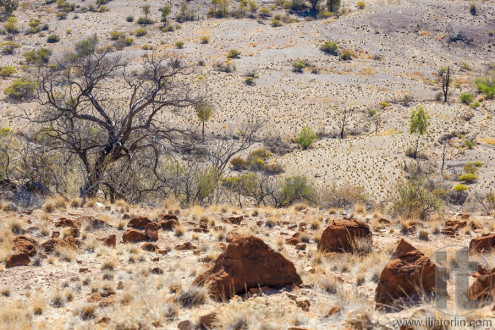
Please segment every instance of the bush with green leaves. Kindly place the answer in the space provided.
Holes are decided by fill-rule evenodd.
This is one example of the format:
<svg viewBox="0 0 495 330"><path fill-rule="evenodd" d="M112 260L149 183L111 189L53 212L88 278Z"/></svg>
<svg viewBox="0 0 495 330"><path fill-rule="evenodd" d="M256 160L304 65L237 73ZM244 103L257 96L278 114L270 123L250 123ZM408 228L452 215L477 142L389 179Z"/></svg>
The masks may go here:
<svg viewBox="0 0 495 330"><path fill-rule="evenodd" d="M474 81L479 91L485 95L487 99L491 99L495 98L495 78L491 77L492 78L486 77L481 77L483 78L478 78Z"/></svg>
<svg viewBox="0 0 495 330"><path fill-rule="evenodd" d="M227 58L231 59L235 59L240 57L241 53L239 50L234 49L230 50L227 54Z"/></svg>
<svg viewBox="0 0 495 330"><path fill-rule="evenodd" d="M282 26L282 22L278 19L273 19L271 23L271 26L274 27L278 27Z"/></svg>
<svg viewBox="0 0 495 330"><path fill-rule="evenodd" d="M55 34L52 34L47 37L47 42L50 43L56 43L60 41L60 37L59 36Z"/></svg>
<svg viewBox="0 0 495 330"><path fill-rule="evenodd" d="M135 31L135 35L138 37L146 36L147 32L146 28L142 27L143 28L139 28Z"/></svg>
<svg viewBox="0 0 495 330"><path fill-rule="evenodd" d="M332 55L337 56L339 55L338 53L339 47L337 42L327 41L320 46L320 50L326 53Z"/></svg>
<svg viewBox="0 0 495 330"><path fill-rule="evenodd" d="M208 36L202 36L200 39L200 43L203 44L208 44L210 40L210 37Z"/></svg>
<svg viewBox="0 0 495 330"><path fill-rule="evenodd" d="M137 23L137 24L144 25L150 25L155 23L153 19L145 17L139 17Z"/></svg>
<svg viewBox="0 0 495 330"><path fill-rule="evenodd" d="M259 10L259 15L262 17L267 18L265 17L270 17L272 14L269 8L264 7Z"/></svg>
<svg viewBox="0 0 495 330"><path fill-rule="evenodd" d="M256 83L254 79L256 78L252 77L247 77L245 80L245 84L249 86L253 86L257 84Z"/></svg>
<svg viewBox="0 0 495 330"><path fill-rule="evenodd" d="M20 47L21 46L17 43L11 41L7 41L0 44L2 54L7 55L11 55L13 54L15 49Z"/></svg>
<svg viewBox="0 0 495 330"><path fill-rule="evenodd" d="M110 34L111 40L116 40L125 38L125 36L122 32L116 31L112 31Z"/></svg>
<svg viewBox="0 0 495 330"><path fill-rule="evenodd" d="M4 94L9 98L13 100L20 101L28 98L32 96L37 86L35 82L30 81L23 78L21 78L15 81L4 90Z"/></svg>
<svg viewBox="0 0 495 330"><path fill-rule="evenodd" d="M243 170L247 165L247 161L240 157L236 157L231 159L230 164L232 165L232 169L236 171L238 171Z"/></svg>
<svg viewBox="0 0 495 330"><path fill-rule="evenodd" d="M0 77L7 78L5 77L9 77L18 71L13 67L11 66L5 66L0 69Z"/></svg>
<svg viewBox="0 0 495 330"><path fill-rule="evenodd" d="M306 63L302 60L298 59L292 64L293 70L293 72L299 73L303 73L303 70L307 67Z"/></svg>
<svg viewBox="0 0 495 330"><path fill-rule="evenodd" d="M428 219L431 215L439 209L441 205L441 201L435 192L430 190L426 184L420 179L409 179L398 184L391 198L392 204L390 211L395 216L399 215L408 218L419 217L424 220Z"/></svg>
<svg viewBox="0 0 495 330"><path fill-rule="evenodd" d="M28 64L37 64L48 63L51 55L51 50L47 48L39 48L39 49L31 51L25 52L23 55L25 59Z"/></svg>
<svg viewBox="0 0 495 330"><path fill-rule="evenodd" d="M246 160L247 164L251 169L256 170L263 169L266 163L266 162L271 155L269 151L263 148L258 148L249 153L249 154Z"/></svg>
<svg viewBox="0 0 495 330"><path fill-rule="evenodd" d="M468 105L474 100L474 96L470 93L462 93L460 96L460 101L464 104Z"/></svg>
<svg viewBox="0 0 495 330"><path fill-rule="evenodd" d="M303 149L304 150L308 149L317 139L318 137L316 133L309 127L303 127L301 131L298 135L295 140Z"/></svg>
<svg viewBox="0 0 495 330"><path fill-rule="evenodd" d="M458 192L463 192L468 190L469 189L466 185L462 184L458 184L453 187L453 191Z"/></svg>
<svg viewBox="0 0 495 330"><path fill-rule="evenodd" d="M12 17L9 17L4 25L3 25L6 32L10 34L15 34L19 32L18 24L18 20L16 17L10 16Z"/></svg>
<svg viewBox="0 0 495 330"><path fill-rule="evenodd" d="M306 177L302 176L293 176L285 179L281 186L280 206L286 207L291 205L297 202L308 202L313 204L317 202L317 195L313 186Z"/></svg>
<svg viewBox="0 0 495 330"><path fill-rule="evenodd" d="M127 16L126 19L127 22L133 22L134 20L134 16Z"/></svg>
<svg viewBox="0 0 495 330"><path fill-rule="evenodd" d="M473 148L475 145L476 144L472 141L468 139L467 138L464 142L465 146L469 149L473 149Z"/></svg>
<svg viewBox="0 0 495 330"><path fill-rule="evenodd" d="M459 176L459 180L467 183L471 183L477 180L477 175L473 173L463 173L463 174Z"/></svg>
<svg viewBox="0 0 495 330"><path fill-rule="evenodd" d="M347 50L345 49L341 51L340 55L340 59L344 61L350 61L354 57L354 53L350 50Z"/></svg>

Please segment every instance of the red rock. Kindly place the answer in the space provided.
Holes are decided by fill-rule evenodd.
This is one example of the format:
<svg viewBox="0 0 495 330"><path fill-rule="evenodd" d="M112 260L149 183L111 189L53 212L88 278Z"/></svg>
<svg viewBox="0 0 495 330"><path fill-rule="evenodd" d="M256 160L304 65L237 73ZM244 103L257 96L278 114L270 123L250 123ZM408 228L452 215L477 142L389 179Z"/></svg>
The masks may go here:
<svg viewBox="0 0 495 330"><path fill-rule="evenodd" d="M79 228L79 224L74 220L65 218L60 218L58 222L55 223L55 227L66 227Z"/></svg>
<svg viewBox="0 0 495 330"><path fill-rule="evenodd" d="M214 323L216 322L217 318L217 313L215 312L211 312L211 313L201 316L200 317L199 322L204 328L209 329L213 329L214 327Z"/></svg>
<svg viewBox="0 0 495 330"><path fill-rule="evenodd" d="M225 239L227 243L228 243L232 242L235 238L239 236L238 230L234 229L228 232Z"/></svg>
<svg viewBox="0 0 495 330"><path fill-rule="evenodd" d="M175 249L180 251L185 250L193 250L197 248L196 246L189 242L186 242L176 246Z"/></svg>
<svg viewBox="0 0 495 330"><path fill-rule="evenodd" d="M480 237L473 238L470 243L469 246L469 251L470 253L477 252L489 252L493 249L495 248L495 234L487 234Z"/></svg>
<svg viewBox="0 0 495 330"><path fill-rule="evenodd" d="M195 328L190 320L186 320L178 323L178 329L181 330L194 330Z"/></svg>
<svg viewBox="0 0 495 330"><path fill-rule="evenodd" d="M22 235L18 235L20 236L16 236L13 242L14 244L13 250L17 253L25 253L31 257L35 255L37 251L36 246L38 243L33 239L29 237Z"/></svg>
<svg viewBox="0 0 495 330"><path fill-rule="evenodd" d="M161 221L161 226L163 230L171 231L174 230L175 227L179 225L179 221L178 223L177 219L166 219L168 220Z"/></svg>
<svg viewBox="0 0 495 330"><path fill-rule="evenodd" d="M241 215L237 216L231 216L226 219L226 221L232 224L237 224L237 225L241 223L243 221L244 217Z"/></svg>
<svg viewBox="0 0 495 330"><path fill-rule="evenodd" d="M116 235L114 234L111 235L105 238L102 238L103 243L105 246L112 247L116 247Z"/></svg>
<svg viewBox="0 0 495 330"><path fill-rule="evenodd" d="M208 285L210 293L217 299L224 297L230 297L237 293L243 292L247 289L264 286L275 287L301 283L301 279L292 263L286 259L279 253L273 250L260 239L253 236L238 236L229 244L225 252L221 253L215 262L213 267L201 274L194 280L193 284L200 286Z"/></svg>
<svg viewBox="0 0 495 330"><path fill-rule="evenodd" d="M155 244L147 242L145 243L141 246L141 249L147 251L154 252L156 251L158 247Z"/></svg>
<svg viewBox="0 0 495 330"><path fill-rule="evenodd" d="M295 237L292 237L285 240L286 245L287 244L296 246L301 243L301 240L299 238Z"/></svg>
<svg viewBox="0 0 495 330"><path fill-rule="evenodd" d="M447 236L454 237L456 236L459 230L467 226L467 221L447 220L441 232L442 234Z"/></svg>
<svg viewBox="0 0 495 330"><path fill-rule="evenodd" d="M147 224L151 222L147 217L133 217L128 223L127 227L129 228L140 229L144 229Z"/></svg>
<svg viewBox="0 0 495 330"><path fill-rule="evenodd" d="M339 313L340 313L342 306L338 305L331 307L327 315L327 316L331 316L336 314Z"/></svg>
<svg viewBox="0 0 495 330"><path fill-rule="evenodd" d="M149 239L151 241L157 241L158 239L158 231L160 227L160 225L156 223L148 223L145 227L145 234Z"/></svg>
<svg viewBox="0 0 495 330"><path fill-rule="evenodd" d="M435 288L435 278L436 266L422 253L404 240L400 241L397 251L394 254L395 258L387 264L381 273L377 287L375 296L376 306L379 309L395 306L397 305L397 301L416 298L422 295L428 295L433 293ZM403 304L399 302L399 306Z"/></svg>
<svg viewBox="0 0 495 330"><path fill-rule="evenodd" d="M58 231L53 231L52 234L52 236L50 237L55 238L59 238L60 236L60 232Z"/></svg>
<svg viewBox="0 0 495 330"><path fill-rule="evenodd" d="M103 299L101 295L98 293L94 293L89 297L87 298L87 302L92 303L101 301Z"/></svg>
<svg viewBox="0 0 495 330"><path fill-rule="evenodd" d="M303 300L296 301L296 303L297 307L301 308L303 311L308 312L311 305L309 301L310 300L305 299Z"/></svg>
<svg viewBox="0 0 495 330"><path fill-rule="evenodd" d="M298 243L296 246L296 250L305 250L306 248L306 244L304 243Z"/></svg>
<svg viewBox="0 0 495 330"><path fill-rule="evenodd" d="M364 240L371 243L372 239L372 234L368 225L367 225L361 221L354 219L343 219L341 220L334 220L333 224L325 229L318 244L318 250L330 252L353 252L357 244L359 244L358 240Z"/></svg>
<svg viewBox="0 0 495 330"><path fill-rule="evenodd" d="M6 268L21 266L25 266L29 265L30 261L30 258L28 254L24 253L19 253L8 256L6 259Z"/></svg>
<svg viewBox="0 0 495 330"><path fill-rule="evenodd" d="M482 298L493 298L495 295L495 267L491 271L483 267L479 267L477 273L475 274L475 278L469 288L469 299L474 300Z"/></svg>
<svg viewBox="0 0 495 330"><path fill-rule="evenodd" d="M134 242L140 242L147 241L148 239L148 237L142 232L137 230L131 229L125 232L122 237L123 243Z"/></svg>
<svg viewBox="0 0 495 330"><path fill-rule="evenodd" d="M80 241L79 241L71 236L68 237L63 239L55 238L48 239L48 240L44 242L40 245L42 250L46 253L50 253L54 251L57 245L66 246L70 246L74 248L76 248L80 245Z"/></svg>
<svg viewBox="0 0 495 330"><path fill-rule="evenodd" d="M161 214L158 218L158 220L165 221L170 220L174 220L178 222L178 219L176 215L172 214Z"/></svg>

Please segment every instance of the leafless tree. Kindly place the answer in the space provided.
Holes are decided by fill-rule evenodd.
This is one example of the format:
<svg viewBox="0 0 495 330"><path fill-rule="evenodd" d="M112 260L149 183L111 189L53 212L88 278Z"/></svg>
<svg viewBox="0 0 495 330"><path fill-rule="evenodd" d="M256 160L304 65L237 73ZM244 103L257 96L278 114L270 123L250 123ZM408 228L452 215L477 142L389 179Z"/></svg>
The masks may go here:
<svg viewBox="0 0 495 330"><path fill-rule="evenodd" d="M156 53L149 55L144 61L140 70L129 70L131 61L109 47L100 47L97 38L93 36L76 44L73 51L65 54L53 64L39 67L36 73L39 87L38 98L42 110L35 116L27 116L32 122L40 124L49 136L51 145L78 157L84 170L85 179L80 191L82 198L95 196L102 183L116 193L118 187L111 187L111 182L105 182L105 175L109 168L117 162L124 159L128 160L138 153L146 150L153 154L157 145L164 144L175 145L194 137L194 132L175 124L170 118L174 115L181 115L182 110L200 103L205 99L206 91L191 87L186 81L187 76L193 72L193 67L184 65L178 59L161 57Z"/></svg>

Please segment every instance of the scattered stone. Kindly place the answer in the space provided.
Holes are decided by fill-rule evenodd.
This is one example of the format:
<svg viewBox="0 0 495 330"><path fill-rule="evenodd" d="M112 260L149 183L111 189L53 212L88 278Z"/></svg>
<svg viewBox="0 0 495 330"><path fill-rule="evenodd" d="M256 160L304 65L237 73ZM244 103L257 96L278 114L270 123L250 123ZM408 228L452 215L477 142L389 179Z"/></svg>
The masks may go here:
<svg viewBox="0 0 495 330"><path fill-rule="evenodd" d="M305 250L306 248L306 244L304 243L298 243L296 246L296 250Z"/></svg>
<svg viewBox="0 0 495 330"><path fill-rule="evenodd" d="M178 323L178 329L181 330L194 330L195 328L190 320L186 320Z"/></svg>
<svg viewBox="0 0 495 330"><path fill-rule="evenodd" d="M152 274L156 274L160 275L164 273L165 272L161 269L162 268L156 267L152 269L151 272Z"/></svg>
<svg viewBox="0 0 495 330"><path fill-rule="evenodd" d="M116 247L116 236L117 235L113 234L105 238L100 239L102 240L104 245L110 247Z"/></svg>
<svg viewBox="0 0 495 330"><path fill-rule="evenodd" d="M74 220L65 218L61 218L55 223L55 227L66 227L79 228L79 224Z"/></svg>
<svg viewBox="0 0 495 330"><path fill-rule="evenodd" d="M35 255L37 251L36 246L38 244L37 241L29 237L22 235L18 235L20 236L16 236L13 242L14 244L13 250L17 253L25 253L29 256L31 257Z"/></svg>
<svg viewBox="0 0 495 330"><path fill-rule="evenodd" d="M235 294L243 292L247 289L265 286L272 287L276 287L301 283L301 279L292 263L286 259L279 253L273 250L260 239L253 236L238 236L229 244L225 252L219 255L215 262L214 266L199 276L194 280L193 284L201 286L208 285L210 292L215 298L230 297Z"/></svg>
<svg viewBox="0 0 495 330"><path fill-rule="evenodd" d="M180 251L187 250L193 250L197 248L196 246L189 242L186 242L176 246L175 249Z"/></svg>
<svg viewBox="0 0 495 330"><path fill-rule="evenodd" d="M318 244L318 250L322 250L328 252L353 252L355 248L359 243L358 240L364 240L371 243L372 239L372 234L367 224L359 220L353 219L344 219L340 220L334 220L332 225L331 225L325 229Z"/></svg>
<svg viewBox="0 0 495 330"><path fill-rule="evenodd" d="M311 305L308 299L306 299L297 301L296 302L297 307L301 308L303 311L308 312Z"/></svg>
<svg viewBox="0 0 495 330"><path fill-rule="evenodd" d="M90 296L87 298L87 302L92 303L98 302L102 300L104 298L98 293L96 292L94 293Z"/></svg>
<svg viewBox="0 0 495 330"><path fill-rule="evenodd" d="M455 237L458 233L459 230L467 226L467 221L447 220L441 232L441 234L452 237Z"/></svg>
<svg viewBox="0 0 495 330"><path fill-rule="evenodd" d="M155 252L158 248L155 244L147 242L145 243L141 246L141 249L147 251L151 252Z"/></svg>
<svg viewBox="0 0 495 330"><path fill-rule="evenodd" d="M213 312L209 313L200 317L199 321L200 325L207 329L213 329L214 323L216 322L217 318L217 314L216 312Z"/></svg>
<svg viewBox="0 0 495 330"><path fill-rule="evenodd" d="M161 221L161 227L163 230L170 231L174 230L175 227L179 225L179 222L176 220L178 219L167 219L163 221Z"/></svg>
<svg viewBox="0 0 495 330"><path fill-rule="evenodd" d="M342 307L341 305L338 305L334 306L330 308L328 313L327 316L332 316L338 313L340 313Z"/></svg>
<svg viewBox="0 0 495 330"><path fill-rule="evenodd" d="M233 224L239 225L243 221L244 217L241 215L237 216L231 216L226 219L227 222Z"/></svg>
<svg viewBox="0 0 495 330"><path fill-rule="evenodd" d="M158 231L160 227L160 225L156 223L148 223L145 227L145 234L149 239L151 241L157 241L158 239Z"/></svg>

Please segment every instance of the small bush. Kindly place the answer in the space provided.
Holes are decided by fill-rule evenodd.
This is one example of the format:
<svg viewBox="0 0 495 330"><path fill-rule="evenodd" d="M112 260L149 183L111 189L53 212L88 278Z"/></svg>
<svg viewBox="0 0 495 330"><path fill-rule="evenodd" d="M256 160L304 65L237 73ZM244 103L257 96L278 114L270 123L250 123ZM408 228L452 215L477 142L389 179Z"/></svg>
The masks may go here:
<svg viewBox="0 0 495 330"><path fill-rule="evenodd" d="M173 32L175 29L176 28L172 25L169 25L162 27L159 29L163 32Z"/></svg>
<svg viewBox="0 0 495 330"><path fill-rule="evenodd" d="M342 51L340 55L340 59L344 61L347 61L352 60L352 59L354 55L352 51L350 50L342 50Z"/></svg>
<svg viewBox="0 0 495 330"><path fill-rule="evenodd" d="M208 298L208 293L206 289L202 287L193 286L186 290L181 291L178 295L175 300L183 307L189 308L192 307L204 304Z"/></svg>
<svg viewBox="0 0 495 330"><path fill-rule="evenodd" d="M479 107L480 106L482 105L478 102L475 102L469 105L472 109L475 109Z"/></svg>
<svg viewBox="0 0 495 330"><path fill-rule="evenodd" d="M391 211L392 215L401 215L407 218L412 218L418 216L424 220L428 219L430 215L439 209L441 202L437 195L433 192L429 190L422 180L416 179L418 180L407 180L398 184L396 190L392 196L392 202Z"/></svg>
<svg viewBox="0 0 495 330"><path fill-rule="evenodd" d="M231 158L230 164L231 162L232 168L233 170L238 171L239 171L245 168L247 164L246 160L240 157L236 157L232 159Z"/></svg>
<svg viewBox="0 0 495 330"><path fill-rule="evenodd" d="M477 8L475 4L474 3L470 5L469 11L471 15L476 16L477 14Z"/></svg>
<svg viewBox="0 0 495 330"><path fill-rule="evenodd" d="M270 10L271 9L269 9L265 7L264 7L259 10L259 15L262 17L267 18L265 17L270 17L272 14Z"/></svg>
<svg viewBox="0 0 495 330"><path fill-rule="evenodd" d="M495 79L493 78L479 78L475 80L475 83L479 91L485 95L487 99L491 99L495 98Z"/></svg>
<svg viewBox="0 0 495 330"><path fill-rule="evenodd" d="M474 145L475 145L474 142L468 139L464 141L465 146L469 149L473 149Z"/></svg>
<svg viewBox="0 0 495 330"><path fill-rule="evenodd" d="M303 149L304 150L308 149L313 143L313 142L317 140L317 136L315 132L309 127L304 127L299 134L295 140Z"/></svg>
<svg viewBox="0 0 495 330"><path fill-rule="evenodd" d="M357 7L360 9L364 9L366 7L366 3L363 1L358 1L357 3Z"/></svg>
<svg viewBox="0 0 495 330"><path fill-rule="evenodd" d="M46 48L40 48L40 49L33 51L25 52L23 55L25 59L28 64L35 64L48 63L49 60L51 55L51 50Z"/></svg>
<svg viewBox="0 0 495 330"><path fill-rule="evenodd" d="M282 22L278 19L273 19L271 23L271 26L274 27L278 27L282 26Z"/></svg>
<svg viewBox="0 0 495 330"><path fill-rule="evenodd" d="M12 16L8 18L6 23L4 23L4 29L10 34L14 34L18 33L18 19Z"/></svg>
<svg viewBox="0 0 495 330"><path fill-rule="evenodd" d="M280 206L288 206L298 202L306 201L307 202L315 202L316 198L316 194L314 188L308 181L306 177L300 176L293 176L285 179L281 186L281 197Z"/></svg>
<svg viewBox="0 0 495 330"><path fill-rule="evenodd" d="M260 169L264 167L266 161L271 155L269 151L263 148L258 148L249 153L249 154L246 160L247 163L250 168L255 169Z"/></svg>
<svg viewBox="0 0 495 330"><path fill-rule="evenodd" d="M200 39L200 43L203 44L208 44L210 40L210 37L208 36L202 36Z"/></svg>
<svg viewBox="0 0 495 330"><path fill-rule="evenodd" d="M150 18L143 17L139 17L137 23L141 25L149 25L154 24L154 20L153 20Z"/></svg>
<svg viewBox="0 0 495 330"><path fill-rule="evenodd" d="M146 36L147 32L146 28L142 27L143 28L139 28L135 31L135 35L138 37Z"/></svg>
<svg viewBox="0 0 495 330"><path fill-rule="evenodd" d="M292 64L293 70L293 72L302 73L306 66L305 62L301 60L298 60Z"/></svg>
<svg viewBox="0 0 495 330"><path fill-rule="evenodd" d="M454 186L453 189L456 192L463 192L468 190L469 189L466 185L462 184L458 184Z"/></svg>
<svg viewBox="0 0 495 330"><path fill-rule="evenodd" d="M13 54L15 49L20 47L21 46L17 43L10 41L2 43L1 42L0 46L2 49L2 53L6 55L11 55Z"/></svg>
<svg viewBox="0 0 495 330"><path fill-rule="evenodd" d="M460 96L460 101L464 104L468 105L474 100L474 96L472 94L468 93L462 93Z"/></svg>
<svg viewBox="0 0 495 330"><path fill-rule="evenodd" d="M241 52L237 50L233 50L235 49L231 50L227 53L227 58L232 59L239 58L239 57L241 54Z"/></svg>
<svg viewBox="0 0 495 330"><path fill-rule="evenodd" d="M182 41L177 41L175 44L176 48L179 49L183 49L184 45L184 42Z"/></svg>
<svg viewBox="0 0 495 330"><path fill-rule="evenodd" d="M26 80L22 78L15 81L4 90L4 94L11 99L18 101L20 101L29 97L32 96L37 86L38 85L34 82Z"/></svg>
<svg viewBox="0 0 495 330"><path fill-rule="evenodd" d="M459 176L459 180L467 183L471 183L477 180L477 175L472 173L465 173Z"/></svg>
<svg viewBox="0 0 495 330"><path fill-rule="evenodd" d="M130 46L134 43L134 39L132 38L125 38L124 41L126 46Z"/></svg>
<svg viewBox="0 0 495 330"><path fill-rule="evenodd" d="M0 77L9 77L18 71L13 67L11 66L4 66L6 67L2 67L0 71Z"/></svg>
<svg viewBox="0 0 495 330"><path fill-rule="evenodd" d="M127 16L126 19L127 22L133 22L134 21L134 17L132 16Z"/></svg>
<svg viewBox="0 0 495 330"><path fill-rule="evenodd" d="M328 54L335 55L333 56L338 56L338 44L335 42L327 41L320 46L320 50Z"/></svg>
<svg viewBox="0 0 495 330"><path fill-rule="evenodd" d="M116 31L112 31L110 34L111 40L117 40L119 39L124 38L124 34L122 32Z"/></svg>
<svg viewBox="0 0 495 330"><path fill-rule="evenodd" d="M52 34L47 37L47 42L50 43L56 43L60 41L60 37L59 36L55 34Z"/></svg>

